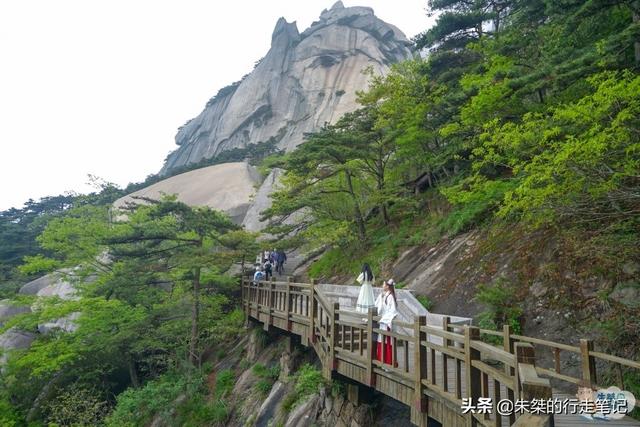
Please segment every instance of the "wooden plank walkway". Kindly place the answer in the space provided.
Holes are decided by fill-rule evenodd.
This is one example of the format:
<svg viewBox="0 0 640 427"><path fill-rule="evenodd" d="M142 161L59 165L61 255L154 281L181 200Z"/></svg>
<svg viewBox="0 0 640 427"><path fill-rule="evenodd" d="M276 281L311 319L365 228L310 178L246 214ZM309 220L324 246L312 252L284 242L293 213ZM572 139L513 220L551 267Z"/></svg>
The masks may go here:
<svg viewBox="0 0 640 427"><path fill-rule="evenodd" d="M265 329L275 328L301 337L301 342L314 348L322 364L326 378L339 375L376 390L410 406L412 423L425 427L430 417L447 426L514 426L553 425L560 426L591 425L640 426L640 422L627 417L622 420L590 420L579 415L564 414L556 415L496 416L496 404L499 400L568 398L572 397L551 388L549 381L545 376L562 380L570 384L585 382L596 386L595 360L606 361L628 369L640 369L640 363L594 351L593 343L581 339L580 348L513 334L508 327L501 331L482 330L464 323L465 318L455 318L455 322L448 316L426 315L418 313L411 319L406 316L394 322L394 332L378 330L375 310L370 310L366 317L352 310L353 286L321 285L314 283L297 283L290 279L286 282L262 282L254 284L247 278L242 283L243 301L247 317L262 322ZM579 379L560 371L561 352L579 353L582 360L582 375ZM376 359L374 342L385 336L393 341L394 366L383 364ZM476 403L493 398L492 415L462 413L463 398ZM554 355L554 370L536 366L535 350L539 348L550 348ZM496 346L481 340L481 335L500 337L502 345ZM403 298L404 310L410 310L415 299L408 293Z"/></svg>

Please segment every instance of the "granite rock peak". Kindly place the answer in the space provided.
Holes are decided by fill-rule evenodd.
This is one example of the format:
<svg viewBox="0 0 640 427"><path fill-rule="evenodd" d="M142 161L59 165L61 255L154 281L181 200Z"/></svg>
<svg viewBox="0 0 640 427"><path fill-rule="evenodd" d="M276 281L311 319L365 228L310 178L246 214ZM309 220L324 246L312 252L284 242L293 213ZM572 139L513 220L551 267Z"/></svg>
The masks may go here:
<svg viewBox="0 0 640 427"><path fill-rule="evenodd" d="M323 11L317 21L300 34L295 22L289 23L284 17L278 20L273 31L271 47L263 59L259 61L253 71L237 82L221 90L208 103L203 111L180 128L176 136L177 149L168 156L160 174L168 174L174 169L215 157L222 151L274 140L279 148L290 151L303 141L304 133L316 130L326 123L333 123L342 115L357 108L356 91L367 88L368 78L362 71L369 66L376 73L384 74L392 63L411 57L410 43L399 29L377 18L370 7L345 7L340 0L329 9Z"/></svg>

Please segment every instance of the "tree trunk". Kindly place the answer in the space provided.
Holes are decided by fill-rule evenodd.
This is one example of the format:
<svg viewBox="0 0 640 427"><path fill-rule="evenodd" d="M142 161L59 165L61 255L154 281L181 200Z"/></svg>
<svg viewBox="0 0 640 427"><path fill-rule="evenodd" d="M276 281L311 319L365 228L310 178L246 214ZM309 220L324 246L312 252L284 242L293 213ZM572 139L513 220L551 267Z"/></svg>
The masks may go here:
<svg viewBox="0 0 640 427"><path fill-rule="evenodd" d="M387 225L390 223L390 220L387 208L387 203L383 200L380 205L381 213L384 224ZM379 193L382 194L382 193L384 189L384 181L382 177L382 179L378 178L378 182L377 185Z"/></svg>
<svg viewBox="0 0 640 427"><path fill-rule="evenodd" d="M388 210L386 204L386 202L383 202L381 205L383 220L385 225L389 225L390 221L390 216L389 218Z"/></svg>
<svg viewBox="0 0 640 427"><path fill-rule="evenodd" d="M140 384L138 377L134 359L131 355L128 355L128 367L131 383L132 384L134 388L139 388Z"/></svg>
<svg viewBox="0 0 640 427"><path fill-rule="evenodd" d="M359 206L355 192L353 188L353 184L351 179L351 175L349 171L345 169L345 173L350 195L351 195L353 200L354 206L354 213L355 219L358 229L359 237L363 242L366 238L366 230L361 210Z"/></svg>
<svg viewBox="0 0 640 427"><path fill-rule="evenodd" d="M376 164L377 172L376 177L378 190L381 196L384 189L384 185L385 183L384 178L385 170L383 160L383 153L380 149ZM390 220L387 208L387 203L383 200L380 207L381 211L382 218L385 225L389 225Z"/></svg>
<svg viewBox="0 0 640 427"><path fill-rule="evenodd" d="M633 4L633 22L636 23L640 22L640 1L636 0ZM636 39L634 46L635 57L636 65L640 65L640 40Z"/></svg>
<svg viewBox="0 0 640 427"><path fill-rule="evenodd" d="M197 349L198 334L199 308L200 280L201 268L197 266L194 270L193 290L192 323L190 344L189 351L189 360L194 365L198 364Z"/></svg>

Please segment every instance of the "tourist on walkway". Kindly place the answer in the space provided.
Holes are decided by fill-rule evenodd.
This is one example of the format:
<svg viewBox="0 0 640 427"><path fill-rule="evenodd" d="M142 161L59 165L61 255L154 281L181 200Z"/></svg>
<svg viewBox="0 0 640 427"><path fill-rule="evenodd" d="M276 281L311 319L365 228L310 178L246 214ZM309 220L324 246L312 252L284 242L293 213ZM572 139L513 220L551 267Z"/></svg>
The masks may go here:
<svg viewBox="0 0 640 427"><path fill-rule="evenodd" d="M393 278L383 282L383 289L376 299L375 304L380 317L379 324L379 329L389 331L391 331L392 322L397 314L397 302L395 292L395 283ZM392 365L394 363L393 358L392 340L390 336L385 336L383 341L382 335L378 334L378 338L376 356L377 360L381 361L386 364Z"/></svg>
<svg viewBox="0 0 640 427"><path fill-rule="evenodd" d="M278 250L276 253L276 270L280 276L281 274L282 276L284 269L284 263L286 262L287 258L286 253L282 250Z"/></svg>
<svg viewBox="0 0 640 427"><path fill-rule="evenodd" d="M264 274L260 265L257 265L253 280L255 285L257 285L260 281L264 280Z"/></svg>
<svg viewBox="0 0 640 427"><path fill-rule="evenodd" d="M268 258L265 262L263 266L264 272L266 277L265 277L268 282L272 276L272 264L270 259Z"/></svg>
<svg viewBox="0 0 640 427"><path fill-rule="evenodd" d="M375 303L372 284L374 280L373 274L368 264L365 263L362 268L362 271L356 280L361 284L359 295L356 304L356 311L363 313L367 313L369 309L375 307Z"/></svg>

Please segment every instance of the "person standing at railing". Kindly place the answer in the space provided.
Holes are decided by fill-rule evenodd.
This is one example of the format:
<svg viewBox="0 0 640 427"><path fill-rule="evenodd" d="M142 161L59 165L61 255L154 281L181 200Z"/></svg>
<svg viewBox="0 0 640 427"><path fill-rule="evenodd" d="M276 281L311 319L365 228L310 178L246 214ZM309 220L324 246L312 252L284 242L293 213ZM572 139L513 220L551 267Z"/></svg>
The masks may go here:
<svg viewBox="0 0 640 427"><path fill-rule="evenodd" d="M374 280L373 274L368 264L365 263L362 268L362 271L356 280L361 286L356 304L356 311L366 314L370 308L375 307L375 303L372 284Z"/></svg>
<svg viewBox="0 0 640 427"><path fill-rule="evenodd" d="M397 308L397 301L395 291L395 283L393 278L383 282L383 289L376 299L375 304L380 317L379 324L379 329L391 332L392 322L398 313ZM394 364L392 348L392 340L390 336L383 336L379 333L378 338L376 356L377 360L390 365Z"/></svg>

